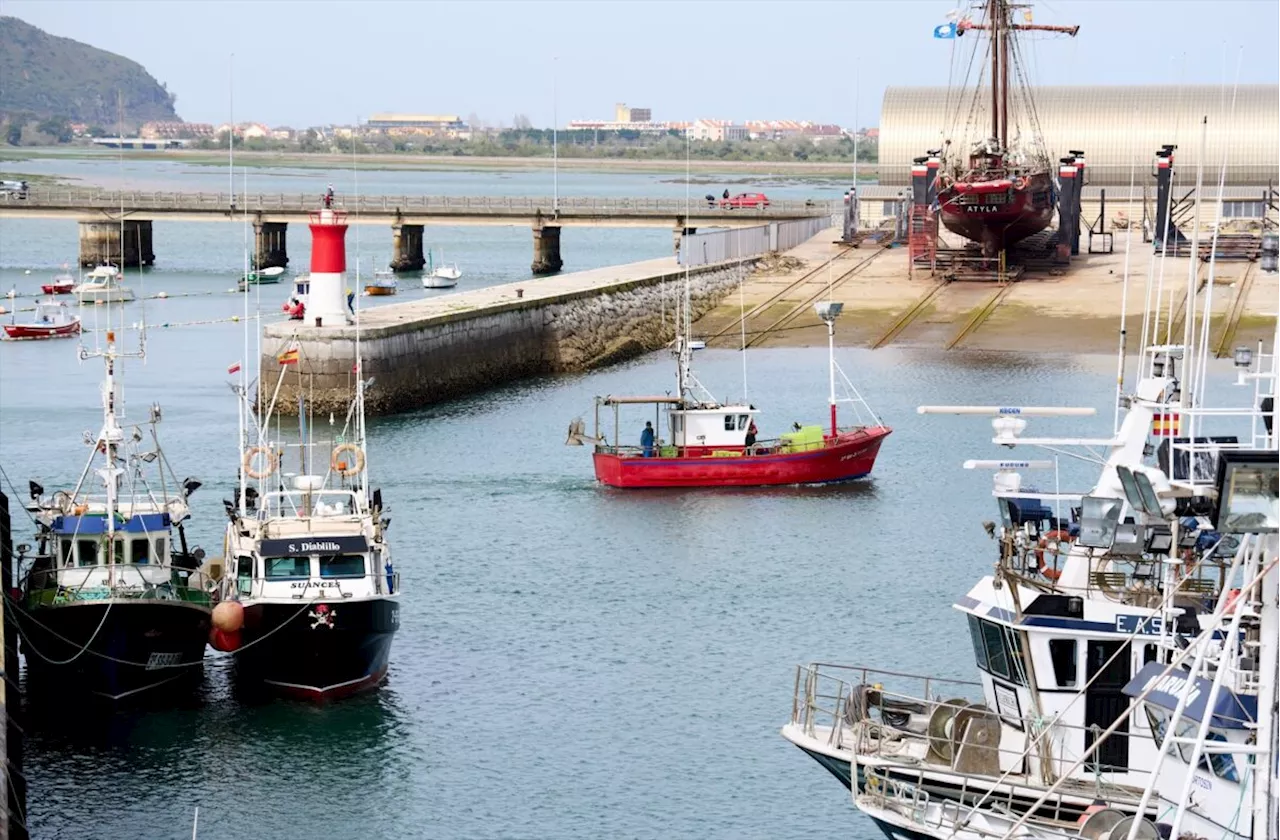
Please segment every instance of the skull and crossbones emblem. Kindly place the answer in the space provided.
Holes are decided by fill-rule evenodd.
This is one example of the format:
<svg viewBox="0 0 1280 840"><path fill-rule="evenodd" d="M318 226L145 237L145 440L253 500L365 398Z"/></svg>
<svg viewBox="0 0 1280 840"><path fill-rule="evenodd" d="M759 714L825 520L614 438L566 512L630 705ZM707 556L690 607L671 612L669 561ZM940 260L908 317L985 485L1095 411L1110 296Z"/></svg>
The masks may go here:
<svg viewBox="0 0 1280 840"><path fill-rule="evenodd" d="M310 611L308 615L313 621L311 625L311 630L321 626L333 628L336 615L336 610L331 609L327 604L319 604L316 608Z"/></svg>

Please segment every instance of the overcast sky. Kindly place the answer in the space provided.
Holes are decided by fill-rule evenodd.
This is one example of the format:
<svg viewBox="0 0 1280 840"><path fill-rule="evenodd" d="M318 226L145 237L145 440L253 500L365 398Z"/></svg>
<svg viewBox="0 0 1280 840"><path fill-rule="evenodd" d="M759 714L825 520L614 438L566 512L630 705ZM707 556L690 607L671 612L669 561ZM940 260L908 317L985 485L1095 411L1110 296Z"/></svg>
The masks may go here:
<svg viewBox="0 0 1280 840"><path fill-rule="evenodd" d="M947 85L953 41L933 39L931 29L962 3L952 0L831 0L827 2L726 0L541 2L368 0L4 0L0 10L40 27L134 59L177 94L177 110L186 121L224 123L233 75L236 119L295 126L350 122L378 111L475 114L488 123L507 123L519 112L540 126L572 119L611 119L615 101L652 109L654 120L724 119L805 119L847 125L858 124L875 126L886 85ZM1241 82L1278 82L1280 5L1274 0L1048 0L1034 4L1035 22L1081 25L1078 38L1036 39L1033 80L1041 84L1223 83L1234 79L1237 54L1244 49Z"/></svg>

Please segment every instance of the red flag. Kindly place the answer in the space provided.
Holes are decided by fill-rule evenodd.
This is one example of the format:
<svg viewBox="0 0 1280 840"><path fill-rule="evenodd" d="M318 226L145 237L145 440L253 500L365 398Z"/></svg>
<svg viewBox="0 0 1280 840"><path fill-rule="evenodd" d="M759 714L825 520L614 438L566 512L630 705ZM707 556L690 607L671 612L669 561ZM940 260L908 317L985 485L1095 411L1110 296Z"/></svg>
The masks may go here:
<svg viewBox="0 0 1280 840"><path fill-rule="evenodd" d="M237 362L232 364L228 366L227 370L228 374L235 374L241 370L241 364L238 360Z"/></svg>

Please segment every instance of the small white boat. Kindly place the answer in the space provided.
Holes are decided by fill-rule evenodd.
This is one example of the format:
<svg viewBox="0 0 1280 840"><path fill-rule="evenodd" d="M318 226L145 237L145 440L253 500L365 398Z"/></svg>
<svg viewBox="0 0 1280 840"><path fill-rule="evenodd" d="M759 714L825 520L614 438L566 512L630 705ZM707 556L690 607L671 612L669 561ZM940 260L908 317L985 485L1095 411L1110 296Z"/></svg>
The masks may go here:
<svg viewBox="0 0 1280 840"><path fill-rule="evenodd" d="M81 302L128 302L135 298L132 290L120 284L120 270L112 265L100 265L87 274L82 281L72 291Z"/></svg>
<svg viewBox="0 0 1280 840"><path fill-rule="evenodd" d="M441 250L441 261L438 266L434 264L433 254L428 253L429 265L423 279L424 288L449 288L457 285L461 272L456 263L449 264L443 263L443 250Z"/></svg>

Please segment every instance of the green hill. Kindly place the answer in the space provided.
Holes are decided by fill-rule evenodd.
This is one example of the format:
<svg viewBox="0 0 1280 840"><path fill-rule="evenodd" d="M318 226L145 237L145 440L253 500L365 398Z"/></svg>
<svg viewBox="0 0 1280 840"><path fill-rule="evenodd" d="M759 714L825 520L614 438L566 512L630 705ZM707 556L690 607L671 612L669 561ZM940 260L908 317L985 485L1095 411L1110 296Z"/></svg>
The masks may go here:
<svg viewBox="0 0 1280 840"><path fill-rule="evenodd" d="M135 126L147 120L178 120L173 107L175 98L137 62L68 38L54 36L14 17L0 16L0 115L30 115L36 118L61 117L72 121L114 128L118 121L118 97L122 96L125 124Z"/></svg>

